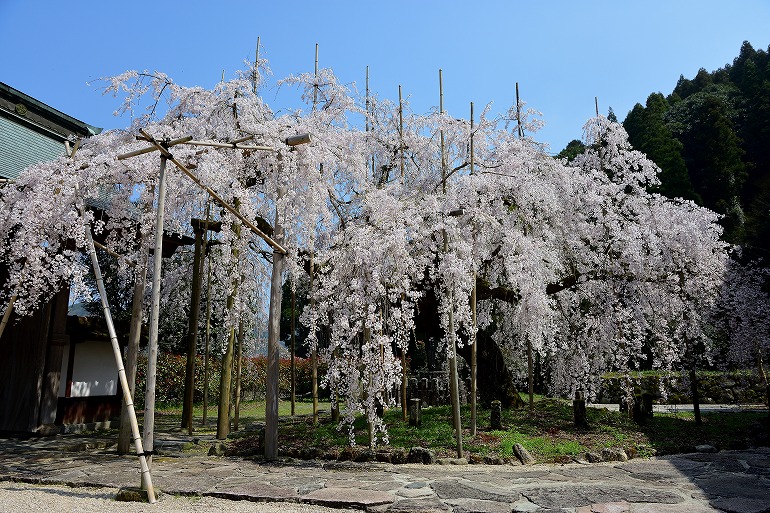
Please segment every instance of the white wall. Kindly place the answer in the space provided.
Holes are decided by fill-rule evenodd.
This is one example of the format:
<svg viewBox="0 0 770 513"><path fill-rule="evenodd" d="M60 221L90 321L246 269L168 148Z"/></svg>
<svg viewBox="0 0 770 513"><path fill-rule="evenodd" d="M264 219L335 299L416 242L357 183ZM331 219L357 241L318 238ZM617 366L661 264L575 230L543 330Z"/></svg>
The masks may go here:
<svg viewBox="0 0 770 513"><path fill-rule="evenodd" d="M76 344L76 348L73 369L71 397L83 397L107 395L115 395L118 387L118 373L110 341L88 341ZM64 397L66 392L69 348L64 351L59 397Z"/></svg>

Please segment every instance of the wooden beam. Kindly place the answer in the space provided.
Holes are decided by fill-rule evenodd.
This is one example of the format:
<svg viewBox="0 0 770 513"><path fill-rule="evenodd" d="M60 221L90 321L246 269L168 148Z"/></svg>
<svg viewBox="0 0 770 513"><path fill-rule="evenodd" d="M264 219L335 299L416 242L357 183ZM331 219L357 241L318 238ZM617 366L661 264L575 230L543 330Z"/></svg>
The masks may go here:
<svg viewBox="0 0 770 513"><path fill-rule="evenodd" d="M186 144L209 147L221 148L225 148L245 150L274 151L278 151L274 148L269 146L251 145L244 146L236 142L227 143L212 141L205 141L191 140L184 143Z"/></svg>
<svg viewBox="0 0 770 513"><path fill-rule="evenodd" d="M282 254L288 253L282 246L262 231L233 207L229 204L215 192L207 186L196 176L180 162L159 142L153 138L143 130L139 132L148 139L146 140L154 145L158 151L174 164L194 182L208 193L210 197L246 225L252 232L260 237L272 247L276 251Z"/></svg>
<svg viewBox="0 0 770 513"><path fill-rule="evenodd" d="M123 160L158 150L157 146L151 146L146 148L145 148L117 156L117 160ZM162 144L168 147L184 143L192 140L192 136L186 136L181 138L165 141ZM144 132L141 133L144 135Z"/></svg>

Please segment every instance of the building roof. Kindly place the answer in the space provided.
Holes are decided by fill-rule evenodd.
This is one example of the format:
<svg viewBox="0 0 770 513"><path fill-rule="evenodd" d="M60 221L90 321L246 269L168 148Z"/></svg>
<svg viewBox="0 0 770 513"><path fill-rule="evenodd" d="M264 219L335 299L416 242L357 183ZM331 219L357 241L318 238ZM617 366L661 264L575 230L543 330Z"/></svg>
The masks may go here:
<svg viewBox="0 0 770 513"><path fill-rule="evenodd" d="M16 179L22 170L33 164L54 159L64 154L64 141L69 138L78 138L91 136L100 133L102 129L87 124L47 105L5 84L0 81L0 150L0 179Z"/></svg>

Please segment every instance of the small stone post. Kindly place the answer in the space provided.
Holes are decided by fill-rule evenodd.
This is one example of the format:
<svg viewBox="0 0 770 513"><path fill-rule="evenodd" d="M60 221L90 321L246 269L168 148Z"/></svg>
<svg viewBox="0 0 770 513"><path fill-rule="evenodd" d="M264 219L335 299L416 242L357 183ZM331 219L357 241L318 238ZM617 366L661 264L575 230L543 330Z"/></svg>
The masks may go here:
<svg viewBox="0 0 770 513"><path fill-rule="evenodd" d="M418 398L412 398L409 402L409 425L412 426L417 427L421 426L421 400Z"/></svg>
<svg viewBox="0 0 770 513"><path fill-rule="evenodd" d="M498 430L502 430L502 410L501 401L497 400L493 400L491 404L490 423L491 429Z"/></svg>
<svg viewBox="0 0 770 513"><path fill-rule="evenodd" d="M573 401L573 413L574 423L575 427L582 428L588 428L586 407L586 403L582 391L575 391L575 398Z"/></svg>

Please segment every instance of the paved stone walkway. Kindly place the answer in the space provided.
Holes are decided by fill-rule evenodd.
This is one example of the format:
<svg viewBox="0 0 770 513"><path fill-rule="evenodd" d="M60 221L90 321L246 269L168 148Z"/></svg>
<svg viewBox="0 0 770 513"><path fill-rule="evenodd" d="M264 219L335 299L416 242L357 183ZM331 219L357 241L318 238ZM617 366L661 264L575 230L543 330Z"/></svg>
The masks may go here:
<svg viewBox="0 0 770 513"><path fill-rule="evenodd" d="M283 501L386 513L420 513L443 512L463 513L562 512L587 513L697 513L706 512L755 513L770 512L770 448L705 454L699 453L618 463L517 466L505 465L397 465L374 463L284 461L278 464L222 457L190 456L171 450L167 456L154 456L153 481L164 493L203 496L276 503L276 511ZM0 439L0 480L76 486L118 487L139 485L138 458L117 455L102 439L69 438L65 436L26 440Z"/></svg>

